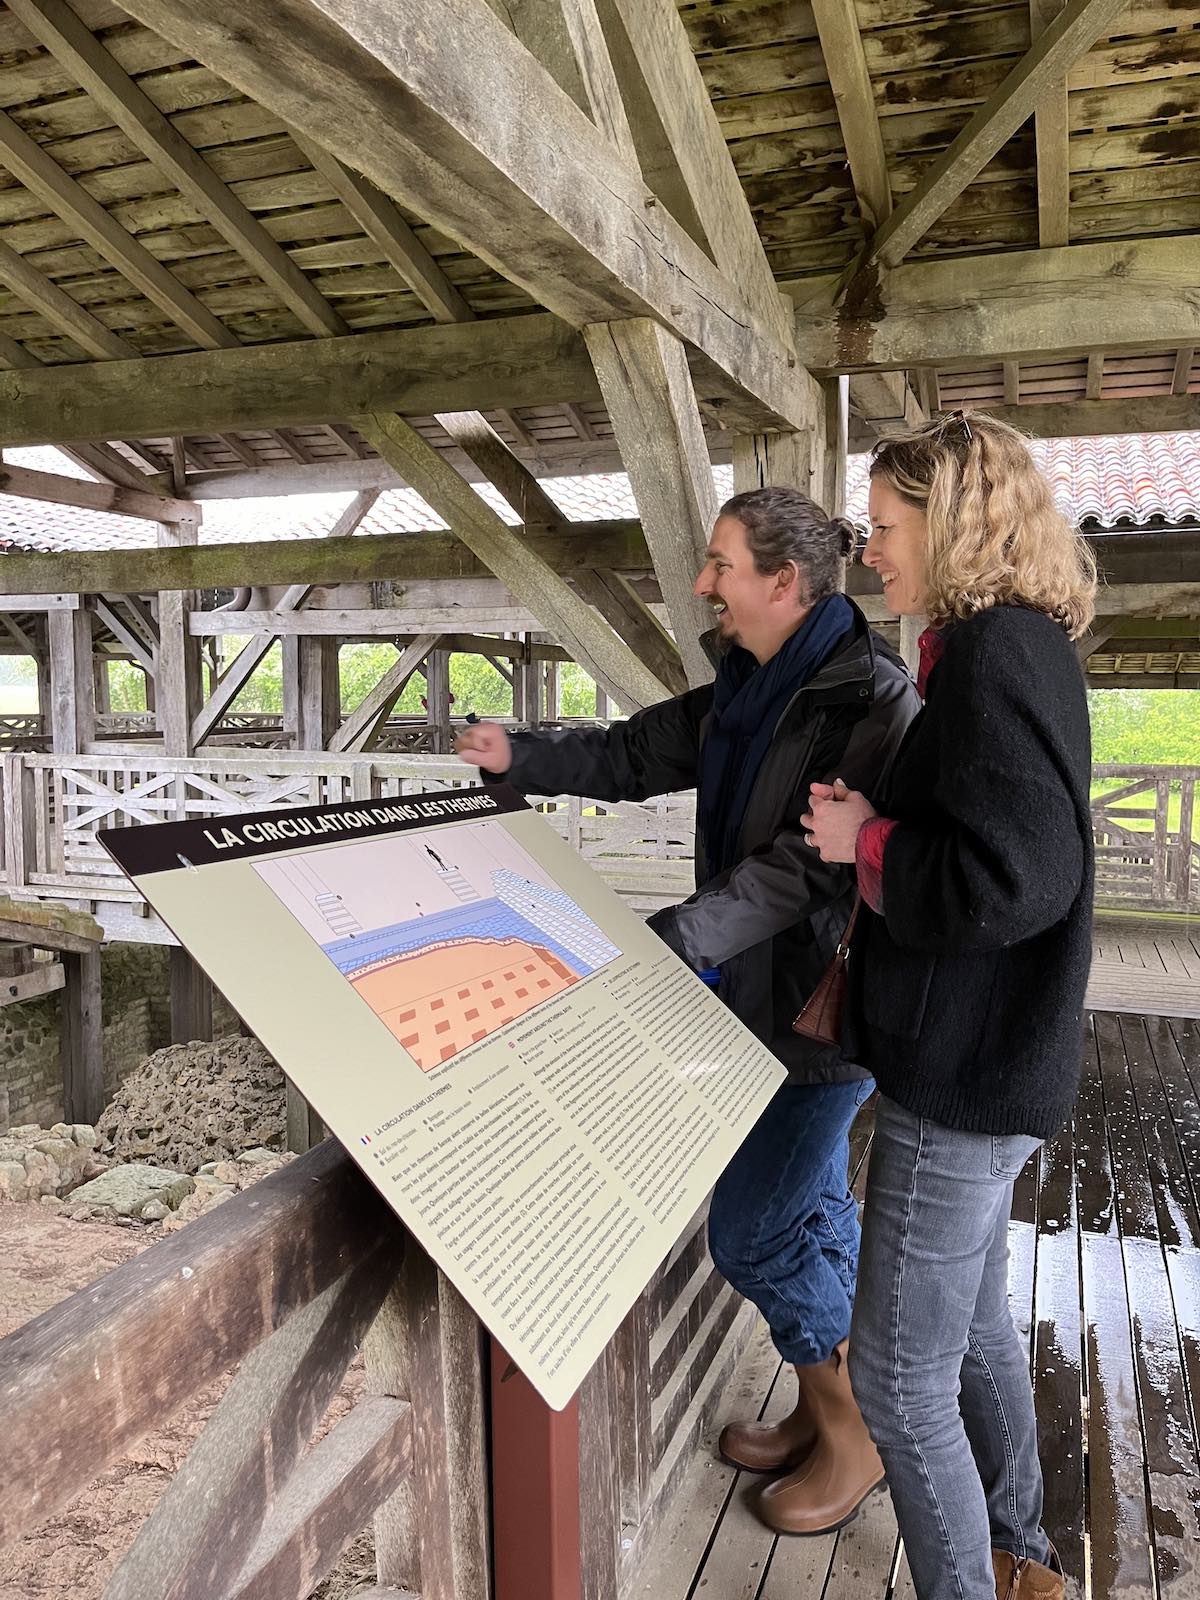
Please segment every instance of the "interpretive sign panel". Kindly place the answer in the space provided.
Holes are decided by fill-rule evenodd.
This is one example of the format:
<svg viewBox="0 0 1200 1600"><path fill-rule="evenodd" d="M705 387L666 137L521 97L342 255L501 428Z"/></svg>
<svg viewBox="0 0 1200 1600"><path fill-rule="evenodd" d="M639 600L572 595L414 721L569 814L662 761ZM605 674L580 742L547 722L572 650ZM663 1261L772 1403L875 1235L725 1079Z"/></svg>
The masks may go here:
<svg viewBox="0 0 1200 1600"><path fill-rule="evenodd" d="M552 1406L564 1406L785 1075L775 1060L514 791L500 787L102 831L99 838Z"/></svg>

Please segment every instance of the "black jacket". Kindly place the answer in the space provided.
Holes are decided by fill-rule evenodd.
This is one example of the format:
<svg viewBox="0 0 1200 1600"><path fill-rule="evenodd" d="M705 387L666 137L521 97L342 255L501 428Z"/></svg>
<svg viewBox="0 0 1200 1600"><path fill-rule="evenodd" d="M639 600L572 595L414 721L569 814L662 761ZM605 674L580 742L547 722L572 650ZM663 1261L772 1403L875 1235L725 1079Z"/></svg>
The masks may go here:
<svg viewBox="0 0 1200 1600"><path fill-rule="evenodd" d="M1090 732L1084 684L1074 647L1060 625L1028 609L1004 605L954 625L928 681L926 707L910 728L877 809L900 822L885 844L882 915L865 912L852 943L844 1045L876 1075L881 1091L918 1115L961 1130L1049 1137L1070 1114L1080 1073L1083 1004L1091 956L1093 860L1090 814Z"/></svg>
<svg viewBox="0 0 1200 1600"><path fill-rule="evenodd" d="M710 878L699 837L696 846L696 893L681 904L655 916L650 924L692 968L721 967L720 997L801 1081L846 1081L864 1076L833 1047L822 1047L791 1032L792 1022L831 958L853 903L853 869L825 863L804 843L799 818L807 809L810 784L837 776L872 795L920 702L902 664L870 630L856 607L854 625L825 666L795 695L779 720L772 745L763 760L743 823L734 867ZM514 735L514 763L503 779L525 793L571 793L605 801L637 800L694 787L712 703L712 687L705 685L605 728Z"/></svg>

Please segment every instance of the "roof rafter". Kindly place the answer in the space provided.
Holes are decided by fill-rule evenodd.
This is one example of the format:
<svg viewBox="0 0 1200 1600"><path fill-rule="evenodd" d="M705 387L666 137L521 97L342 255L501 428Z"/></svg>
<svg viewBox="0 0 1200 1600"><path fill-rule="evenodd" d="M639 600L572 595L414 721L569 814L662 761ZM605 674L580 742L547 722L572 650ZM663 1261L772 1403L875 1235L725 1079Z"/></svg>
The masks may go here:
<svg viewBox="0 0 1200 1600"><path fill-rule="evenodd" d="M87 354L98 360L119 360L138 356L137 350L107 327L7 244L0 241L0 278L23 302L69 338ZM40 362L20 345L16 345L23 358L12 363L24 367L41 366Z"/></svg>
<svg viewBox="0 0 1200 1600"><path fill-rule="evenodd" d="M322 337L349 333L347 324L281 247L81 21L63 0L14 0L9 8L60 64L69 71L142 152L212 224L238 254L281 299L309 332Z"/></svg>
<svg viewBox="0 0 1200 1600"><path fill-rule="evenodd" d="M652 316L697 347L725 380L724 415L742 427L802 427L813 409L811 379L796 365L782 335L758 316L739 285L729 281L652 198L640 178L595 132L587 117L482 0L406 0L402 27L387 0L281 0L269 7L245 7L240 0L129 0L131 13L360 171L381 189L525 289L539 303L576 327L616 318ZM514 120L538 128L538 139L513 140Z"/></svg>
<svg viewBox="0 0 1200 1600"><path fill-rule="evenodd" d="M239 341L174 275L116 221L107 211L7 114L0 111L0 159L24 185L81 235L98 253L200 345L209 348L236 346Z"/></svg>
<svg viewBox="0 0 1200 1600"><path fill-rule="evenodd" d="M853 0L812 0L812 7L839 120L856 197L869 231L878 228L892 212L892 196L882 138L856 11Z"/></svg>
<svg viewBox="0 0 1200 1600"><path fill-rule="evenodd" d="M1034 117L1036 154L1039 242L1042 247L1066 246L1069 242L1070 179L1068 93L1066 74L1049 86L1037 103ZM1063 0L1029 0L1032 37L1036 40L1062 8Z"/></svg>
<svg viewBox="0 0 1200 1600"><path fill-rule="evenodd" d="M945 151L877 231L862 256L845 275L846 284L873 265L892 269L902 260L1035 109L1045 93L1103 35L1116 16L1125 9L1129 0L1069 0Z"/></svg>

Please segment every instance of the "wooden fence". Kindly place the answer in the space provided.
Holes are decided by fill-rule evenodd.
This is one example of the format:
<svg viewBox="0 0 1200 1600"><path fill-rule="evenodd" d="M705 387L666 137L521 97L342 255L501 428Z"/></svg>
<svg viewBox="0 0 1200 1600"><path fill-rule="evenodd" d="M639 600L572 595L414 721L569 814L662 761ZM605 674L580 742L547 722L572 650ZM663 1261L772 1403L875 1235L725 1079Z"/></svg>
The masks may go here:
<svg viewBox="0 0 1200 1600"><path fill-rule="evenodd" d="M505 1373L496 1383L489 1413L487 1341L472 1313L338 1146L330 1140L0 1341L0 1408L7 1436L0 1460L0 1549L37 1527L214 1379L239 1368L188 1457L143 1526L105 1591L107 1600L301 1600L330 1571L349 1538L374 1518L379 1584L419 1600L527 1600L550 1562L567 1562L570 1592L590 1600L626 1600L635 1592L638 1566L698 1449L752 1331L754 1312L717 1275L707 1255L701 1212L663 1263L565 1414L532 1404L567 1446L547 1462L558 1498L554 1526L531 1510L529 1427L514 1426ZM305 1450L358 1348L365 1354L366 1394L313 1448Z"/></svg>
<svg viewBox="0 0 1200 1600"><path fill-rule="evenodd" d="M0 882L13 894L133 903L140 899L95 839L97 830L274 808L370 800L466 786L475 781L473 771L454 759L368 755L352 757L222 751L189 758L167 758L156 753L72 756L17 752L3 757L3 841L0 850ZM637 908L647 910L679 900L690 891L695 807L690 797L674 796L637 804L598 807L589 802L559 797L541 803L550 823Z"/></svg>
<svg viewBox="0 0 1200 1600"><path fill-rule="evenodd" d="M204 1386L241 1364L192 1451L147 1520L106 1590L106 1600L301 1600L333 1565L346 1541L374 1515L381 1580L428 1600L488 1600L490 1569L482 1336L476 1320L340 1149L321 1146L0 1341L0 1412L5 1418L5 1449L0 1460L0 1548L40 1524ZM365 1350L368 1393L309 1453L302 1454L360 1345Z"/></svg>
<svg viewBox="0 0 1200 1600"><path fill-rule="evenodd" d="M1093 830L1096 849L1097 904L1107 907L1200 913L1200 840L1197 836L1195 793L1199 768L1104 765L1095 767L1092 806Z"/></svg>
<svg viewBox="0 0 1200 1600"><path fill-rule="evenodd" d="M95 840L98 829L284 807L378 799L472 784L474 772L452 758L372 752L356 756L222 749L187 758L167 758L155 751L67 756L17 751L2 757L3 829L0 838L0 883L10 894L79 900L100 911L105 903L140 904L139 898ZM1200 853L1194 792L1200 768L1097 767L1092 810L1097 859L1097 905L1200 914ZM532 797L549 822L634 908L645 913L682 899L691 891L696 806L692 794L677 794L642 802L605 805L573 797Z"/></svg>

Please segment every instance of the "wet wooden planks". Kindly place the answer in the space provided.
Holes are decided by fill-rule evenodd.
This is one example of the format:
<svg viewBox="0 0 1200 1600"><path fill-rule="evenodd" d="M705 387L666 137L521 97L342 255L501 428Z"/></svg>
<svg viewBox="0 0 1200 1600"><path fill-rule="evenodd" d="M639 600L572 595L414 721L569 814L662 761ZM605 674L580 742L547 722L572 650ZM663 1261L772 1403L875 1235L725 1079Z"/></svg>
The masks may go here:
<svg viewBox="0 0 1200 1600"><path fill-rule="evenodd" d="M1016 1186L1010 1240L1010 1296L1016 1325L1029 1339L1046 1483L1046 1523L1073 1581L1068 1592L1095 1600L1200 1600L1200 1022L1164 1016L1100 1012L1089 1020L1077 1117L1030 1162ZM673 1525L662 1530L630 1592L662 1600L916 1600L887 1496L875 1496L856 1524L824 1540L776 1539L755 1520L752 1503L761 1481L703 1455L695 1464ZM760 1328L711 1434L730 1416L781 1414L791 1406L794 1390ZM852 1163L861 1195L874 1109L867 1106L852 1139Z"/></svg>

